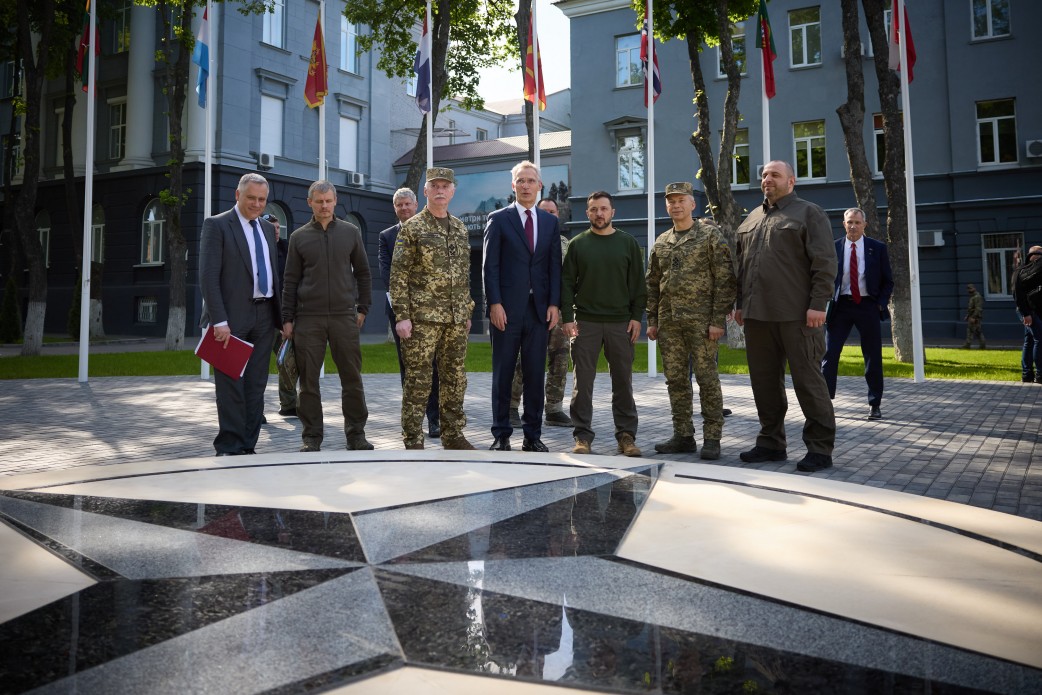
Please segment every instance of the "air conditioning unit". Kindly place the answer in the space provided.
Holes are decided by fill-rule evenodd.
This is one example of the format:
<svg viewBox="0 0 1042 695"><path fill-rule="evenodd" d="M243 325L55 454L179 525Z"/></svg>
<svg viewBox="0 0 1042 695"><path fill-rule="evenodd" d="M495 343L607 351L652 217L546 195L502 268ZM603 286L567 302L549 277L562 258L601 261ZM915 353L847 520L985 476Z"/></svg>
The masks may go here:
<svg viewBox="0 0 1042 695"><path fill-rule="evenodd" d="M347 181L347 185L358 187L361 187L365 185L365 174L358 172L352 172L348 171L346 177Z"/></svg>
<svg viewBox="0 0 1042 695"><path fill-rule="evenodd" d="M264 169L271 169L274 165L274 155L269 153L259 153L257 157L257 163L259 168Z"/></svg>
<svg viewBox="0 0 1042 695"><path fill-rule="evenodd" d="M940 247L944 245L943 230L920 230L918 233L918 247Z"/></svg>
<svg viewBox="0 0 1042 695"><path fill-rule="evenodd" d="M1035 158L1042 157L1042 140L1037 139L1035 140L1029 140L1025 141L1025 148L1026 156L1030 158Z"/></svg>

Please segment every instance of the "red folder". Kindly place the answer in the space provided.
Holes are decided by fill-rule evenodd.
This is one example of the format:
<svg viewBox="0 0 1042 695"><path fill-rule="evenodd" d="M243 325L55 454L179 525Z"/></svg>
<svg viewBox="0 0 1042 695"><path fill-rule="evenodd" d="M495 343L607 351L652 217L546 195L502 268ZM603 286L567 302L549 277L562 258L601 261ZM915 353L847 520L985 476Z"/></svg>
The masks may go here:
<svg viewBox="0 0 1042 695"><path fill-rule="evenodd" d="M253 344L242 340L232 335L226 345L216 340L213 326L208 325L197 346L195 353L199 358L208 363L218 370L234 379L240 378L243 374L253 350Z"/></svg>

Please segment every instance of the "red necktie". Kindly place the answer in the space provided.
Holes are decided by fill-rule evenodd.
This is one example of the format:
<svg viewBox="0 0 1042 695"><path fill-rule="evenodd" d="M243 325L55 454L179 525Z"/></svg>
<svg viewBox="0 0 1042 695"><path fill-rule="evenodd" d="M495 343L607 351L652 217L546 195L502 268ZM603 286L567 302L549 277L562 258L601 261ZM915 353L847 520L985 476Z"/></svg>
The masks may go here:
<svg viewBox="0 0 1042 695"><path fill-rule="evenodd" d="M535 243L534 224L532 217L532 211L527 209L526 210L525 232L530 251L534 252Z"/></svg>
<svg viewBox="0 0 1042 695"><path fill-rule="evenodd" d="M856 303L860 303L861 299L861 295L859 287L858 270L858 263L856 249L856 244L852 243L849 267L850 286L852 299Z"/></svg>

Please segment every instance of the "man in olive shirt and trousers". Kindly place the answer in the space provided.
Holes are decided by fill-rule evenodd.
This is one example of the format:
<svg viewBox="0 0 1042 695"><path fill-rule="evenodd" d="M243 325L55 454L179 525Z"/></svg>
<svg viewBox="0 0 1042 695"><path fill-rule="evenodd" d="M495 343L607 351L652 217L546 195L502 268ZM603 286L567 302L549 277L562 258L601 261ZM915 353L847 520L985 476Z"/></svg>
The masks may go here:
<svg viewBox="0 0 1042 695"><path fill-rule="evenodd" d="M614 211L611 194L600 190L588 196L587 213L592 226L569 242L562 272L561 308L564 333L573 339L571 351L574 368L573 390L570 408L575 444L572 453L589 455L594 434L591 428L593 387L599 355L602 347L608 362L612 387L612 409L619 452L626 456L642 456L635 444L638 421L632 386L632 365L634 357L634 344L639 336L647 298L644 270L644 252L632 236L611 226Z"/></svg>
<svg viewBox="0 0 1042 695"><path fill-rule="evenodd" d="M736 321L745 328L750 380L761 426L754 448L739 455L747 464L787 459L784 420L788 404L785 391L785 366L787 360L795 392L806 419L802 437L809 451L796 467L800 471L813 472L831 467L836 428L832 403L820 365L825 352L824 322L827 303L833 295L837 264L831 224L821 208L794 195L796 178L792 167L787 162L773 161L763 167L761 186L765 196L763 204L752 210L737 231L738 287Z"/></svg>
<svg viewBox="0 0 1042 695"><path fill-rule="evenodd" d="M361 372L360 331L371 303L371 273L360 231L356 226L334 217L337 190L329 181L319 180L309 186L308 201L314 217L290 236L282 304L283 338L293 340L300 381L297 412L303 426L301 451L319 451L324 435L319 378L328 343L341 380L343 413L347 448L351 450L370 450L374 447L366 440L364 430L368 417Z"/></svg>

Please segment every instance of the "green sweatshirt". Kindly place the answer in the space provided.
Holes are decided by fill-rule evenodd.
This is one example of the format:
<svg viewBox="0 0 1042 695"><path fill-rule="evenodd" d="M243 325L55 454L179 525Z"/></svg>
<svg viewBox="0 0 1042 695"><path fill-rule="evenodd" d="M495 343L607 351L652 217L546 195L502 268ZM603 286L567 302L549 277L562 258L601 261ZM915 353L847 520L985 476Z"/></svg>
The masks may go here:
<svg viewBox="0 0 1042 695"><path fill-rule="evenodd" d="M644 253L636 240L629 234L617 229L610 235L598 235L589 229L574 237L569 243L562 272L562 322L568 323L577 319L605 323L620 322L632 320L641 321L646 306L647 296L644 269Z"/></svg>

